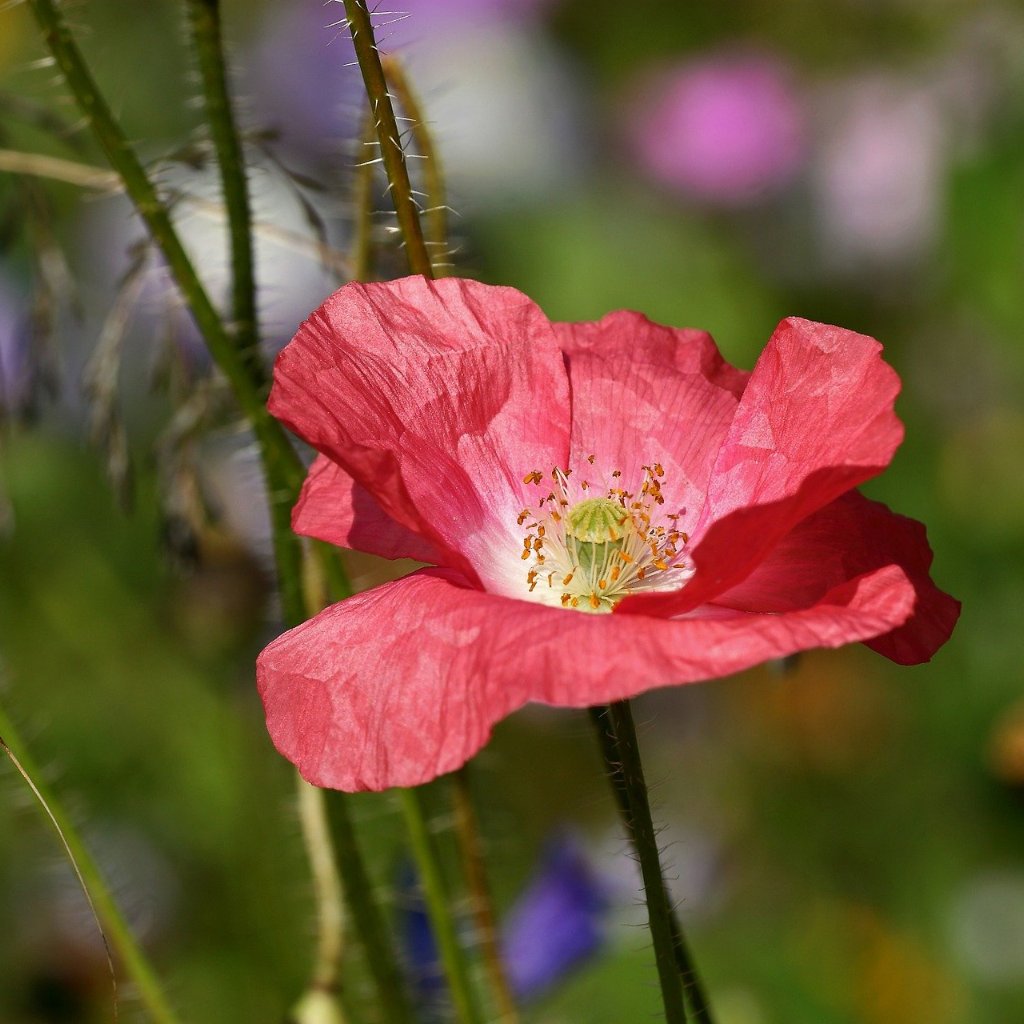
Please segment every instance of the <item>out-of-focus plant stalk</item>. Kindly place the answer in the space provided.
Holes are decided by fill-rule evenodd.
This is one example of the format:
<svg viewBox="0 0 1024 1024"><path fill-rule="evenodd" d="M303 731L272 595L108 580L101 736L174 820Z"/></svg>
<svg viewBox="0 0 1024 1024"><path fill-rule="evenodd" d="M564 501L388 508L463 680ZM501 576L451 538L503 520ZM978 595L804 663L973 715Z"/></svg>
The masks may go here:
<svg viewBox="0 0 1024 1024"><path fill-rule="evenodd" d="M209 128L217 156L228 223L231 256L233 329L237 349L243 352L256 347L258 339L257 308L249 191L242 146L236 127L228 86L222 38L219 0L186 0L200 72Z"/></svg>
<svg viewBox="0 0 1024 1024"><path fill-rule="evenodd" d="M344 0L347 19L365 89L376 126L381 156L411 272L429 277L433 276L431 261L426 248L417 205L413 194L400 135L365 0Z"/></svg>
<svg viewBox="0 0 1024 1024"><path fill-rule="evenodd" d="M134 981L140 1001L155 1024L179 1024L179 1020L165 994L156 973L123 916L102 873L81 837L73 821L60 802L44 783L42 774L22 741L12 721L0 706L0 749L6 748L24 772L40 804L55 828L68 854L102 930L105 944L108 938L129 977Z"/></svg>
<svg viewBox="0 0 1024 1024"><path fill-rule="evenodd" d="M485 1018L481 1014L471 980L469 967L458 937L450 898L442 875L438 853L427 822L427 817L422 788L400 790L399 795L409 835L419 883L423 891L432 930L443 964L458 1024L483 1024Z"/></svg>
<svg viewBox="0 0 1024 1024"><path fill-rule="evenodd" d="M243 361L257 369L257 377L265 380L266 374L258 343L251 209L242 147L236 127L228 86L221 31L219 0L186 0L199 67L207 120L216 153L227 215L232 284L232 323L228 332L233 349ZM301 592L302 558L300 545L290 528L291 507L295 496L276 472L272 472L272 456L260 437L273 530L273 541L279 586L289 625L296 625L305 618Z"/></svg>
<svg viewBox="0 0 1024 1024"><path fill-rule="evenodd" d="M502 959L478 822L474 807L470 781L470 770L468 764L452 775L453 798L455 815L455 833L472 904L472 909L484 961L494 999L498 1024L518 1024L519 1018Z"/></svg>
<svg viewBox="0 0 1024 1024"><path fill-rule="evenodd" d="M345 919L340 878L338 874L326 810L323 791L307 782L297 775L299 818L311 866L318 922L316 955L310 983L312 988L334 995L338 992L344 944Z"/></svg>
<svg viewBox="0 0 1024 1024"><path fill-rule="evenodd" d="M590 713L623 825L640 862L657 965L667 1020L685 1020L681 1006L676 1007L680 981L696 1024L713 1024L710 1007L700 979L688 950L678 918L669 898L662 868L630 701L621 701L610 705L591 708Z"/></svg>
<svg viewBox="0 0 1024 1024"><path fill-rule="evenodd" d="M373 881L368 872L359 846L348 800L343 798L333 801L331 819L339 861L345 868L343 879L349 908L366 955L368 967L376 986L380 1012L386 1024L416 1024L416 1016L410 1003L404 978L392 939L373 894Z"/></svg>

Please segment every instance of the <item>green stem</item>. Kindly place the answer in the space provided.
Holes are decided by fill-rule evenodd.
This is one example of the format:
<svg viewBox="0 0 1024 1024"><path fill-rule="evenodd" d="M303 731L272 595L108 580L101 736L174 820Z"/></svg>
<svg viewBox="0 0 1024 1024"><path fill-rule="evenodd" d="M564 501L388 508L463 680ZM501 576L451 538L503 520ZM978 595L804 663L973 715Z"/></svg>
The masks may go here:
<svg viewBox="0 0 1024 1024"><path fill-rule="evenodd" d="M399 226L404 242L411 273L433 277L432 265L425 245L417 207L413 194L400 135L365 0L343 0L356 55L375 122L380 149Z"/></svg>
<svg viewBox="0 0 1024 1024"><path fill-rule="evenodd" d="M26 0L47 45L100 146L158 246L219 368L230 382L240 406L251 425L263 451L268 480L278 481L285 494L277 500L291 504L304 477L304 467L280 424L269 415L265 403L269 382L257 348L238 349L226 330L176 232L167 209L98 88L54 0Z"/></svg>
<svg viewBox="0 0 1024 1024"><path fill-rule="evenodd" d="M457 1018L461 1024L480 1024L484 1020L478 1009L469 974L469 970L457 934L455 922L451 912L451 901L446 889L435 844L429 830L422 789L402 789L399 794L420 882L423 889L432 931L440 952Z"/></svg>
<svg viewBox="0 0 1024 1024"><path fill-rule="evenodd" d="M228 87L222 40L219 0L186 0L201 76L208 123L217 155L228 222L232 271L232 305L237 349L243 352L256 348L258 335L250 201L242 149L235 123Z"/></svg>
<svg viewBox="0 0 1024 1024"><path fill-rule="evenodd" d="M472 908L484 962L493 994L500 1024L518 1024L519 1017L506 975L497 936L496 920L486 871L478 819L474 809L470 780L470 766L466 765L452 775L455 816L455 831L463 869L472 901Z"/></svg>
<svg viewBox="0 0 1024 1024"><path fill-rule="evenodd" d="M378 905L372 896L372 882L359 846L350 812L350 798L344 794L332 801L331 819L338 858L342 866L343 882L349 908L366 955L367 963L377 989L381 1011L387 1024L415 1024L416 1019L406 991L404 978L388 931Z"/></svg>
<svg viewBox="0 0 1024 1024"><path fill-rule="evenodd" d="M629 748L624 756L618 742L619 729L615 725L607 707L590 709L620 813L627 830L632 831L630 823L634 813L629 800L629 793L626 783L626 768ZM714 1024L708 998L684 937L676 911L669 903L669 911L676 968L683 982L685 994L696 1024ZM629 746L635 753L636 769L642 778L642 768L631 709L628 701L611 707L618 710L621 730L626 734Z"/></svg>
<svg viewBox="0 0 1024 1024"><path fill-rule="evenodd" d="M353 236L350 259L353 279L357 281L370 281L373 268L374 249L373 226L374 196L374 171L377 160L369 155L373 147L378 145L375 122L371 112L367 111L359 136L359 150L360 160L356 162L352 201L354 209Z"/></svg>
<svg viewBox="0 0 1024 1024"><path fill-rule="evenodd" d="M666 888L631 709L628 701L590 709L620 814L640 864L666 1021L670 1024L685 1024L686 1016L677 964L677 939L681 941L681 932L673 924L673 913Z"/></svg>
<svg viewBox="0 0 1024 1024"><path fill-rule="evenodd" d="M108 936L111 945L117 952L126 972L136 984L139 998L152 1020L158 1024L178 1024L178 1020L160 985L157 975L121 913L100 869L89 852L66 810L42 781L43 776L31 757L7 714L0 707L0 749L8 753L16 767L20 769L56 830L76 872L103 932L105 944Z"/></svg>
<svg viewBox="0 0 1024 1024"><path fill-rule="evenodd" d="M444 276L445 258L448 254L448 211L443 171L433 136L427 127L418 98L408 79L401 61L393 55L385 55L380 59L386 80L397 101L411 122L411 131L423 163L423 186L426 193L428 206L423 215L426 221L428 237L426 244L433 250L432 269L435 277Z"/></svg>

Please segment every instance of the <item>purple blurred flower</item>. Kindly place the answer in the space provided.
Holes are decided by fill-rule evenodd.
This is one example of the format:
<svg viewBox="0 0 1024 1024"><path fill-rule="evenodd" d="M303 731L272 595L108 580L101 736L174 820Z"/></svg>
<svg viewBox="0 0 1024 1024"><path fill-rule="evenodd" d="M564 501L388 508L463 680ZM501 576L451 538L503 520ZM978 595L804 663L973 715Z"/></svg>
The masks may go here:
<svg viewBox="0 0 1024 1024"><path fill-rule="evenodd" d="M16 297L12 287L0 278L0 418L24 414L31 404L33 388L30 342L23 301Z"/></svg>
<svg viewBox="0 0 1024 1024"><path fill-rule="evenodd" d="M561 835L549 843L538 870L511 910L502 929L502 950L510 984L517 998L525 1002L541 995L597 951L605 940L604 919L609 906L608 894L588 862L578 842L567 835Z"/></svg>
<svg viewBox="0 0 1024 1024"><path fill-rule="evenodd" d="M608 893L589 863L578 841L566 833L549 841L537 870L508 914L501 931L501 949L510 986L517 1000L525 1004L545 994L550 988L599 950L605 939L604 921L609 907ZM442 1014L447 995L432 930L412 870L405 868L398 886L401 935L409 974L417 996L417 1007L428 1021Z"/></svg>
<svg viewBox="0 0 1024 1024"><path fill-rule="evenodd" d="M746 52L725 52L667 69L648 81L631 108L630 138L641 162L653 179L694 199L721 205L743 205L790 182L800 170L806 155L805 111L789 69L774 57Z"/></svg>

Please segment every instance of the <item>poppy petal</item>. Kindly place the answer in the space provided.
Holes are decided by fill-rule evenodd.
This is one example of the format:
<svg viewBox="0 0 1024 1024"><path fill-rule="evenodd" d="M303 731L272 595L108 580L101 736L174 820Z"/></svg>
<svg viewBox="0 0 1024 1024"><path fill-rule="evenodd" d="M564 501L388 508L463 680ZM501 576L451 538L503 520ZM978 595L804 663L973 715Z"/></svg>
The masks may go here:
<svg viewBox="0 0 1024 1024"><path fill-rule="evenodd" d="M292 528L299 535L313 537L341 547L366 552L390 559L408 558L437 565L445 557L433 545L397 522L387 515L373 496L327 455L319 455L312 464L292 514Z"/></svg>
<svg viewBox="0 0 1024 1024"><path fill-rule="evenodd" d="M681 529L694 524L702 506L712 466L732 421L748 375L727 365L707 332L661 326L639 313L624 311L612 313L595 323L557 323L553 325L566 356L572 397L570 463L585 473L588 455L596 455L598 471L621 470L617 486L634 492L640 489L643 465L661 464L665 469L664 493L673 510L687 509L694 522L682 518Z"/></svg>
<svg viewBox="0 0 1024 1024"><path fill-rule="evenodd" d="M892 512L884 504L870 500L856 491L846 494L797 525L741 584L716 599L716 604L748 611L781 612L807 606L840 582L886 565L899 565L915 587L917 598L912 618L894 631L866 642L868 646L901 665L925 662L948 640L959 615L960 603L937 588L928 575L933 558L923 523Z"/></svg>
<svg viewBox="0 0 1024 1024"><path fill-rule="evenodd" d="M670 594L627 598L616 610L628 614L677 615L702 605L744 580L780 540L803 519L885 468L903 437L903 427L892 409L900 379L881 358L881 346L874 339L837 327L791 318L780 323L754 368L726 438L715 461L703 510L691 539L691 553L698 572L683 590Z"/></svg>
<svg viewBox="0 0 1024 1024"><path fill-rule="evenodd" d="M427 540L464 574L498 593L521 588L520 574L511 571L522 545L515 516L528 502L523 475L533 469L564 464L568 451L569 417L568 385L563 360L549 321L532 301L517 291L455 278L432 281L417 276L384 283L345 285L312 314L277 359L269 408L276 417L347 471L394 521Z"/></svg>
<svg viewBox="0 0 1024 1024"><path fill-rule="evenodd" d="M899 567L889 566L833 587L813 607L777 614L755 614L719 608L682 620L582 613L504 598L475 589L450 569L426 569L336 604L275 640L261 654L257 664L258 682L273 743L312 784L348 790L378 789L419 784L461 766L487 742L493 724L530 700L576 708L627 698L651 688L727 675L771 658L818 646L833 647L890 633L910 617L916 599L913 586Z"/></svg>

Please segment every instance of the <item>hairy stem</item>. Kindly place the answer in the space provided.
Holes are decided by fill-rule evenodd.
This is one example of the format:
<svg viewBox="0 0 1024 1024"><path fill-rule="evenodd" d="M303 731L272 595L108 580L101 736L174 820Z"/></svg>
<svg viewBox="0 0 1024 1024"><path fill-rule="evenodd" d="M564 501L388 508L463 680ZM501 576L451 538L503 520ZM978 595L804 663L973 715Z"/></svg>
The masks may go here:
<svg viewBox="0 0 1024 1024"><path fill-rule="evenodd" d="M219 165L225 206L227 211L232 273L232 305L236 348L243 352L256 347L258 334L250 201L242 148L236 128L233 109L229 94L222 39L219 0L186 0L199 66L208 122Z"/></svg>
<svg viewBox="0 0 1024 1024"><path fill-rule="evenodd" d="M370 281L373 270L374 249L373 226L374 198L374 170L378 160L370 155L372 149L379 146L373 114L367 111L359 136L359 159L356 163L352 202L354 210L353 237L350 260L353 270L353 279L357 281Z"/></svg>
<svg viewBox="0 0 1024 1024"><path fill-rule="evenodd" d="M393 55L385 55L380 59L386 80L400 106L411 122L411 133L423 161L423 186L427 196L427 208L423 213L426 223L428 237L425 244L432 250L431 265L435 277L445 276L446 260L448 253L448 210L443 172L437 148L424 118L419 100L406 75L401 61Z"/></svg>
<svg viewBox="0 0 1024 1024"><path fill-rule="evenodd" d="M399 794L418 874L418 879L423 889L432 931L440 953L457 1019L462 1024L482 1024L484 1019L479 1010L470 977L470 972L458 937L450 899L440 867L438 853L427 822L427 816L422 789L402 789Z"/></svg>
<svg viewBox="0 0 1024 1024"><path fill-rule="evenodd" d="M673 920L673 913L665 883L632 714L629 701L622 701L611 705L592 708L591 715L621 817L640 864L665 1016L667 1024L684 1024L686 1017L677 963L677 940L681 943L681 932Z"/></svg>
<svg viewBox="0 0 1024 1024"><path fill-rule="evenodd" d="M373 32L371 20L365 0L344 0L348 24L376 127L381 154L399 226L404 242L411 273L432 277L432 266L425 244L417 206L413 194L405 157L392 103Z"/></svg>
<svg viewBox="0 0 1024 1024"><path fill-rule="evenodd" d="M472 908L485 966L498 1014L499 1024L518 1024L519 1018L504 968L498 938L494 909L488 882L478 820L474 808L470 780L470 769L467 764L452 775L455 816L455 830L463 868L472 901Z"/></svg>
<svg viewBox="0 0 1024 1024"><path fill-rule="evenodd" d="M116 951L125 971L135 983L139 998L152 1021L158 1024L178 1024L178 1019L161 987L158 977L122 914L99 868L82 839L71 818L58 800L42 781L42 774L36 766L7 714L0 707L0 750L8 754L14 764L22 773L58 834L100 925L105 945L108 937L111 947Z"/></svg>
<svg viewBox="0 0 1024 1024"><path fill-rule="evenodd" d="M632 823L635 814L627 781L627 765L635 762L635 769L643 782L639 750L630 704L626 701L615 705L592 708L591 714L620 814L628 833L634 834ZM669 904L668 909L676 968L683 982L685 995L696 1024L714 1024L708 999L686 942L674 907ZM645 797L639 812L650 816L649 804ZM627 741L625 753L619 741L620 733L625 734Z"/></svg>

